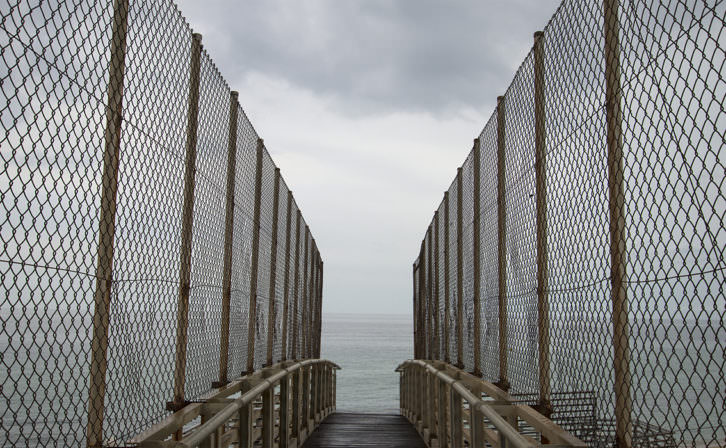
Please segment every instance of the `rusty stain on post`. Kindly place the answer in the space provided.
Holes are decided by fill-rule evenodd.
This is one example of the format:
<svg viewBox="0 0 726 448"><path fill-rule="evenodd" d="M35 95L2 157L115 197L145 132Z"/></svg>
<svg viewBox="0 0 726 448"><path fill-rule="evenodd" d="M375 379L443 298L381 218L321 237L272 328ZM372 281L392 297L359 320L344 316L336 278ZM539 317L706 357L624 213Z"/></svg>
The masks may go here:
<svg viewBox="0 0 726 448"><path fill-rule="evenodd" d="M265 367L273 365L273 344L275 336L275 327L277 308L275 305L276 297L277 265L278 239L279 196L280 182L280 168L275 168L272 223L271 237L270 280L268 292L268 319L267 354Z"/></svg>
<svg viewBox="0 0 726 448"><path fill-rule="evenodd" d="M534 34L534 69L535 133L535 173L536 207L537 278L539 361L539 411L548 418L552 412L550 396L550 369L548 281L548 259L546 185L546 159L545 108L544 61L542 38L544 34L540 31Z"/></svg>
<svg viewBox="0 0 726 448"><path fill-rule="evenodd" d="M291 224L292 191L288 191L287 197L286 220L285 253L284 286L284 297L282 323L281 360L287 360L288 327L289 301L289 284L290 252Z"/></svg>
<svg viewBox="0 0 726 448"><path fill-rule="evenodd" d="M223 260L222 305L222 319L220 329L220 353L218 381L213 383L212 387L220 387L228 383L228 376L229 336L231 292L232 262L234 219L234 198L236 167L238 106L238 92L232 91L230 97L227 173L225 219L225 234Z"/></svg>
<svg viewBox="0 0 726 448"><path fill-rule="evenodd" d="M246 371L250 373L254 371L255 347L257 320L257 300L258 278L260 220L261 206L262 173L263 167L264 143L262 139L257 140L256 157L255 194L254 199L252 249L251 259L250 280L250 288L248 320L248 346Z"/></svg>
<svg viewBox="0 0 726 448"><path fill-rule="evenodd" d="M622 124L618 6L618 0L604 0L604 43L606 95L607 147L610 231L611 281L615 383L616 444L620 448L630 448L633 442L631 383L628 308L629 309L626 286L625 209L624 200L623 145Z"/></svg>
<svg viewBox="0 0 726 448"><path fill-rule="evenodd" d="M463 192L462 167L457 168L457 214L456 218L457 236L457 320L456 328L457 338L457 367L463 368L463 239L462 235L463 225Z"/></svg>
<svg viewBox="0 0 726 448"><path fill-rule="evenodd" d="M444 271L445 293L444 298L445 302L444 307L444 360L448 363L450 363L450 324L450 284L450 264L449 255L450 237L449 204L449 194L447 190L444 194Z"/></svg>
<svg viewBox="0 0 726 448"><path fill-rule="evenodd" d="M114 14L112 26L111 51L107 97L105 139L104 144L102 186L99 221L99 233L94 304L93 329L91 351L88 405L87 436L87 447L100 447L103 441L103 419L105 412L105 402L108 338L110 315L111 294L113 282L113 266L119 166L123 107L123 93L128 17L128 0L115 0L114 5Z"/></svg>
<svg viewBox="0 0 726 448"><path fill-rule="evenodd" d="M506 240L506 168L505 149L506 145L505 124L505 96L500 96L497 101L497 189L498 229L498 273L499 349L499 377L498 386L505 391L509 389L507 358L507 281Z"/></svg>
<svg viewBox="0 0 726 448"><path fill-rule="evenodd" d="M473 245L473 312L473 338L474 366L473 373L477 376L482 376L481 367L481 296L481 275L480 246L480 216L481 212L480 201L480 142L478 138L474 140L473 155Z"/></svg>
<svg viewBox="0 0 726 448"><path fill-rule="evenodd" d="M192 237L193 227L193 216L196 162L197 129L198 125L199 81L201 47L201 35L195 33L192 37L191 48L190 83L187 123L184 194L181 239L179 292L177 313L176 352L174 382L174 400L166 406L171 410L177 410L185 405L184 389L185 383L189 299L190 291Z"/></svg>

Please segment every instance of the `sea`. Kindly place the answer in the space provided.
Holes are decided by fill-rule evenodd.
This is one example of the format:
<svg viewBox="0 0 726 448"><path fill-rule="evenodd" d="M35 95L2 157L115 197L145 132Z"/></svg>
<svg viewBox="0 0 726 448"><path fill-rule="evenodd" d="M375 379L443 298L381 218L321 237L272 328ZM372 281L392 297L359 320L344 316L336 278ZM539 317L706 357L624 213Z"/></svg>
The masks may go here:
<svg viewBox="0 0 726 448"><path fill-rule="evenodd" d="M413 324L411 315L379 314L338 314L323 314L321 346L321 357L331 360L342 368L337 373L337 411L342 412L379 413L399 413L399 374L395 372L396 367L405 360L413 357Z"/></svg>

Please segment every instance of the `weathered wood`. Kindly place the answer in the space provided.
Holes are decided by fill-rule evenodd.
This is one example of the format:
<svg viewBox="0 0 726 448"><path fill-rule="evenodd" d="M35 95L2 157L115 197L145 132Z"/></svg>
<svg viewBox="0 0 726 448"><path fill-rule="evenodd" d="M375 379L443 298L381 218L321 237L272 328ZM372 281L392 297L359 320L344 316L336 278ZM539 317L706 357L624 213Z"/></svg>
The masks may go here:
<svg viewBox="0 0 726 448"><path fill-rule="evenodd" d="M610 278L611 288L614 356L616 439L616 443L619 448L629 448L633 445L632 405L630 360L630 327L628 317L628 303L626 279L627 252L625 245L625 194L623 166L622 100L618 8L619 2L615 0L603 0L604 26L604 44L606 95L606 105L608 181L610 230L611 274Z"/></svg>
<svg viewBox="0 0 726 448"><path fill-rule="evenodd" d="M450 276L449 269L450 265L449 256L450 234L449 228L450 224L449 219L449 195L447 190L444 194L444 251L444 280L445 286L444 303L444 359L448 364L450 361L450 338L449 334L450 330L450 304Z"/></svg>
<svg viewBox="0 0 726 448"><path fill-rule="evenodd" d="M289 273L291 252L290 248L291 226L291 220L292 192L288 190L287 200L286 219L285 255L284 284L284 297L282 323L281 360L287 360L288 356L288 346L289 306L289 277L290 277Z"/></svg>
<svg viewBox="0 0 726 448"><path fill-rule="evenodd" d="M463 233L463 189L462 174L463 170L460 166L457 170L457 214L456 218L457 238L456 245L457 267L456 277L457 279L457 300L456 304L457 308L456 317L457 349L457 359L456 366L463 369L463 313L464 309L463 304Z"/></svg>
<svg viewBox="0 0 726 448"><path fill-rule="evenodd" d="M480 184L480 143L478 138L474 140L473 155L473 265L473 308L474 313L473 320L473 340L474 362L473 371L476 376L482 376L481 367L481 275L480 220L481 222L481 210L480 201L481 197Z"/></svg>
<svg viewBox="0 0 726 448"><path fill-rule="evenodd" d="M108 338L110 315L115 234L116 213L123 99L123 92L129 0L115 0L114 5L114 14L112 26L111 51L107 97L106 122L103 163L102 187L99 220L99 234L96 275L96 287L94 295L94 308L89 385L87 433L87 445L91 447L100 446L103 441L103 419L105 412L105 402Z"/></svg>
<svg viewBox="0 0 726 448"><path fill-rule="evenodd" d="M253 229L250 280L250 290L248 316L248 336L247 359L246 372L254 372L255 348L256 340L255 342L257 319L257 299L258 277L260 217L261 211L261 197L264 144L262 139L258 139L256 153L256 167L255 188L253 218Z"/></svg>
<svg viewBox="0 0 726 448"><path fill-rule="evenodd" d="M340 448L344 447L357 448L377 447L382 448L422 448L426 446L411 424L402 416L398 415L376 414L358 414L336 413L328 416L304 444L303 448Z"/></svg>
<svg viewBox="0 0 726 448"><path fill-rule="evenodd" d="M268 320L267 324L268 328L267 345L267 353L265 366L271 366L273 363L273 348L275 336L275 319L277 311L276 302L277 259L278 245L278 230L279 208L280 168L275 168L273 201L271 255L270 260L270 279L268 291Z"/></svg>
<svg viewBox="0 0 726 448"><path fill-rule="evenodd" d="M498 295L499 339L499 379L498 384L504 391L509 389L507 358L507 302L506 298L507 286L506 278L507 274L506 249L506 171L505 148L506 144L505 125L505 96L498 97L497 114L497 191L498 229Z"/></svg>
<svg viewBox="0 0 726 448"><path fill-rule="evenodd" d="M188 317L191 273L191 262L194 198L196 167L196 157L200 71L201 43L202 36L194 33L191 44L190 81L187 117L184 193L182 219L178 302L177 309L176 347L174 382L174 394L173 401L167 404L170 410L178 410L186 404L184 394L186 372Z"/></svg>
<svg viewBox="0 0 726 448"><path fill-rule="evenodd" d="M220 353L218 382L213 383L212 387L220 387L228 382L229 329L230 323L230 312L232 265L233 234L234 226L234 198L236 170L238 103L238 92L232 91L230 95L230 105L229 118L227 171L226 190L225 229L223 255L222 307L222 316L220 328Z"/></svg>
<svg viewBox="0 0 726 448"><path fill-rule="evenodd" d="M440 292L439 257L439 215L438 210L434 213L434 223L433 227L434 235L434 243L433 248L434 252L433 259L434 279L433 284L434 292L433 296L434 328L434 336L435 336L433 348L434 356L435 359L441 359L440 340L441 329L439 316L440 302Z"/></svg>

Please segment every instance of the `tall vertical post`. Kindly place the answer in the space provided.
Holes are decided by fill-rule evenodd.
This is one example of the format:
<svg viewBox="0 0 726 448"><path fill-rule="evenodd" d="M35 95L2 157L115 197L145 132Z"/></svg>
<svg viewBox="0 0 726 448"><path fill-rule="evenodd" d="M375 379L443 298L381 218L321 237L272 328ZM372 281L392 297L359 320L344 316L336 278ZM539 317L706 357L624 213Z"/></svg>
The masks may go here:
<svg viewBox="0 0 726 448"><path fill-rule="evenodd" d="M238 92L231 91L230 98L228 149L226 193L225 222L225 233L223 261L222 298L222 311L220 331L220 352L218 381L213 383L212 387L221 387L228 382L229 329L230 324L232 260L234 221L234 198L236 167L237 137L238 103Z"/></svg>
<svg viewBox="0 0 726 448"><path fill-rule="evenodd" d="M278 247L278 228L279 206L280 172L280 168L275 168L273 204L271 245L270 270L270 279L268 293L268 320L267 327L268 331L267 342L267 347L266 366L271 366L273 363L273 352L276 324L276 315L277 311L276 306L277 257Z"/></svg>
<svg viewBox="0 0 726 448"><path fill-rule="evenodd" d="M426 245L427 249L426 262L426 270L427 274L426 281L426 299L427 321L427 359L433 359L434 355L433 348L433 341L434 337L433 330L433 305L432 288L433 284L432 277L432 225L429 225L427 232L427 241Z"/></svg>
<svg viewBox="0 0 726 448"><path fill-rule="evenodd" d="M167 404L168 409L176 411L186 404L184 394L186 363L189 298L190 294L191 260L194 196L195 183L199 90L199 81L201 46L201 34L193 34L191 45L190 84L187 120L184 196L182 222L180 260L180 271L176 339L176 352L174 382L174 394L173 401Z"/></svg>
<svg viewBox="0 0 726 448"><path fill-rule="evenodd" d="M622 121L621 96L618 0L604 0L604 50L605 62L608 179L610 226L611 280L615 383L616 444L620 448L631 448L633 429L631 418L632 408L630 358L630 328L628 318L629 307L625 282L626 276L625 220Z"/></svg>
<svg viewBox="0 0 726 448"><path fill-rule="evenodd" d="M440 302L439 255L439 215L437 210L434 215L434 224L433 228L434 232L433 264L434 271L433 276L434 280L433 282L434 292L433 296L434 328L434 351L435 359L439 360L441 359L440 340L440 312Z"/></svg>
<svg viewBox="0 0 726 448"><path fill-rule="evenodd" d="M449 257L450 239L449 201L449 194L447 190L444 194L444 275L445 291L444 298L445 302L444 307L444 359L446 363L451 363L450 348L450 317L451 313L450 306L450 289L451 285L450 276L450 261Z"/></svg>
<svg viewBox="0 0 726 448"><path fill-rule="evenodd" d="M319 264L319 271L318 294L318 311L319 321L318 325L317 346L317 358L321 357L322 316L323 290L323 272L324 264L319 255L318 254Z"/></svg>
<svg viewBox="0 0 726 448"><path fill-rule="evenodd" d="M474 307L473 326L473 337L474 365L473 373L478 377L482 377L481 366L481 293L480 228L481 211L480 200L481 193L480 188L480 142L478 138L474 140L473 155L473 245L473 303Z"/></svg>
<svg viewBox="0 0 726 448"><path fill-rule="evenodd" d="M254 197L252 247L250 277L250 284L248 332L248 346L246 372L250 373L254 371L257 316L258 266L259 260L259 244L261 200L262 178L264 143L262 139L258 139L257 143L256 154L255 195Z"/></svg>
<svg viewBox="0 0 726 448"><path fill-rule="evenodd" d="M87 447L100 447L103 441L103 419L105 411L105 401L108 337L111 295L113 283L113 267L119 160L120 156L122 115L123 111L123 92L128 16L128 0L115 0L114 5L114 14L112 26L111 51L107 97L106 121L103 163L102 188L99 221L99 230L93 324L90 367L87 431Z"/></svg>
<svg viewBox="0 0 726 448"><path fill-rule="evenodd" d="M414 321L413 325L414 335L414 359L420 359L418 337L419 339L419 327L418 304L418 258L413 264L413 269L412 267L413 275L413 315Z"/></svg>
<svg viewBox="0 0 726 448"><path fill-rule="evenodd" d="M286 217L285 255L284 286L282 326L281 356L281 360L287 360L288 346L288 330L289 300L289 279L291 248L290 249L291 227L291 218L292 196L292 192L288 190L287 200Z"/></svg>
<svg viewBox="0 0 726 448"><path fill-rule="evenodd" d="M310 235L309 226L305 225L305 240L303 266L303 277L302 304L301 309L302 313L301 342L302 358L308 358L309 356L308 348L309 340L310 314L309 293L308 289L309 275L308 269L309 265L310 247L309 243Z"/></svg>
<svg viewBox="0 0 726 448"><path fill-rule="evenodd" d="M548 417L553 413L550 397L550 369L548 279L548 261L546 175L545 95L544 77L543 32L534 33L534 69L535 133L535 171L537 271L538 325L539 345L538 349L539 371L539 412Z"/></svg>
<svg viewBox="0 0 726 448"><path fill-rule="evenodd" d="M425 237L421 244L419 260L419 303L420 325L420 358L427 358L427 347L426 340L427 336L426 317L426 257L425 243L426 239Z"/></svg>
<svg viewBox="0 0 726 448"><path fill-rule="evenodd" d="M507 358L507 282L506 241L506 169L505 148L506 144L505 123L506 116L505 109L505 96L499 96L497 100L497 186L498 234L498 284L499 344L499 376L498 387L506 391L509 389Z"/></svg>
<svg viewBox="0 0 726 448"><path fill-rule="evenodd" d="M463 229L463 194L462 167L457 168L457 214L456 218L457 236L457 306L457 320L456 324L457 340L457 368L464 369L463 360L463 237L462 233Z"/></svg>
<svg viewBox="0 0 726 448"><path fill-rule="evenodd" d="M292 340L292 358L296 360L298 357L298 313L299 291L299 266L300 244L300 222L301 214L299 208L296 215L296 244L295 251L294 274L293 296L294 298L292 314L293 325Z"/></svg>

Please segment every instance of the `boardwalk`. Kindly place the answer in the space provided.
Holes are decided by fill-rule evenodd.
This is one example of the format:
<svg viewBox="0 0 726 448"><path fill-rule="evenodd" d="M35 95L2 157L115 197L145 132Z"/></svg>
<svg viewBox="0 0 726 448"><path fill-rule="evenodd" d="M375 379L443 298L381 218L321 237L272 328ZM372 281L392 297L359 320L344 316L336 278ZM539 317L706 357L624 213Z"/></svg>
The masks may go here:
<svg viewBox="0 0 726 448"><path fill-rule="evenodd" d="M303 446L307 448L379 447L384 448L422 448L426 446L412 425L403 416L390 414L368 414L336 413L329 416L310 437Z"/></svg>

